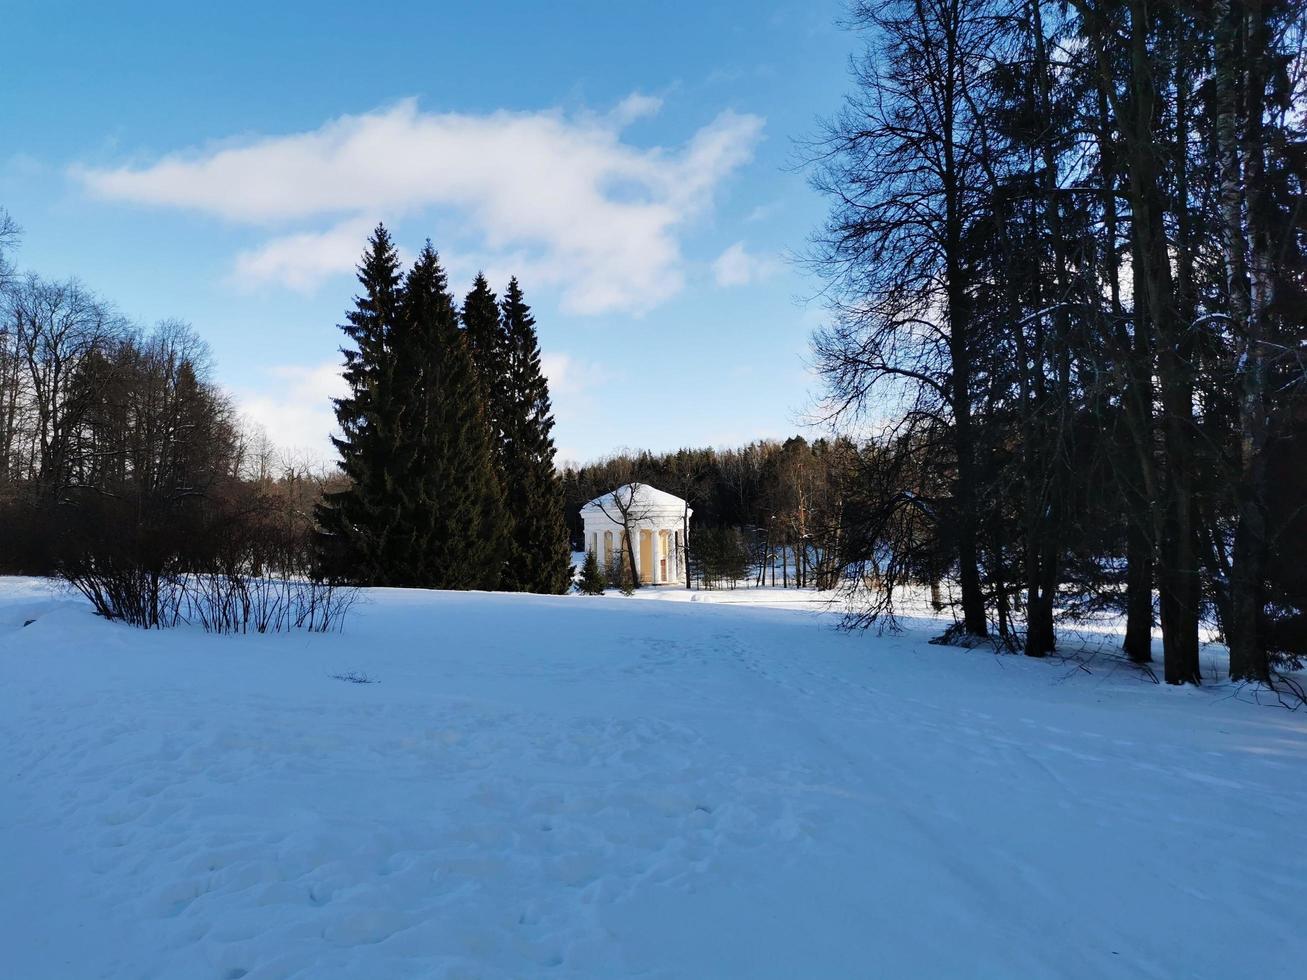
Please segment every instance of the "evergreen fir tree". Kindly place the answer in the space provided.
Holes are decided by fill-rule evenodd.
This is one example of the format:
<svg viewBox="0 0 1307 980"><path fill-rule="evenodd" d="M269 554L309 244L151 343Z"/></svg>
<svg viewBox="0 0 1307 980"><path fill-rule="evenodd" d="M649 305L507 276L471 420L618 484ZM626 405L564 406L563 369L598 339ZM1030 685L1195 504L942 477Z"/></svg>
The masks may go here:
<svg viewBox="0 0 1307 980"><path fill-rule="evenodd" d="M436 588L491 589L500 587L505 547L503 502L493 463L493 442L484 407L482 391L465 334L459 329L457 314L437 255L428 241L407 277L405 291L405 318L411 328L420 371L421 426L414 431L420 448L408 478L418 520L414 538L424 555L425 584Z"/></svg>
<svg viewBox="0 0 1307 980"><path fill-rule="evenodd" d="M512 528L504 588L541 593L561 593L567 590L571 576L569 537L564 519L562 488L554 467L555 448L551 434L554 423L547 383L540 366L540 352L532 315L515 277L500 304L504 375L500 386L506 395L502 427L502 478Z"/></svg>
<svg viewBox="0 0 1307 980"><path fill-rule="evenodd" d="M587 550L578 586L581 593L588 595L600 595L605 591L606 583L604 576L600 568L597 556L593 550Z"/></svg>
<svg viewBox="0 0 1307 980"><path fill-rule="evenodd" d="M490 288L483 274L478 273L472 288L465 298L461 313L464 332L479 381L482 387L487 419L495 445L496 467L502 472L503 461L502 457L503 427L510 403L504 381L507 373L506 359L506 345L496 295Z"/></svg>
<svg viewBox="0 0 1307 980"><path fill-rule="evenodd" d="M353 346L341 348L348 394L333 401L341 436L332 440L340 456L340 468L350 483L344 490L328 493L316 508L320 565L324 574L363 584L391 584L391 554L400 531L402 504L395 490L402 485L404 466L400 449L404 394L397 389L393 348L400 295L398 257L388 232L380 223L371 237L357 274L363 291L341 328Z"/></svg>

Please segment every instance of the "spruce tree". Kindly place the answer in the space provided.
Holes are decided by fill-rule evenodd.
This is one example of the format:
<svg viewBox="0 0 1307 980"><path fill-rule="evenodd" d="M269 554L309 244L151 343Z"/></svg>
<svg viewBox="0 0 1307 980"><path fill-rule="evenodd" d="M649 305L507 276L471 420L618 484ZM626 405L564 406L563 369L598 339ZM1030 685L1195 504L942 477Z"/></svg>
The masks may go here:
<svg viewBox="0 0 1307 980"><path fill-rule="evenodd" d="M503 332L497 298L482 273L478 273L472 288L465 298L461 313L464 332L479 382L482 387L487 419L495 445L496 468L502 470L503 425L510 403L504 381L507 373L505 339Z"/></svg>
<svg viewBox="0 0 1307 980"><path fill-rule="evenodd" d="M596 553L592 550L588 550L582 567L581 576L578 585L580 592L587 595L600 595L605 591L606 583L603 573L600 568Z"/></svg>
<svg viewBox="0 0 1307 980"><path fill-rule="evenodd" d="M408 275L405 290L405 319L409 323L420 368L421 427L416 437L420 447L409 478L410 493L420 518L415 537L425 557L425 584L435 588L492 589L499 587L505 559L503 502L493 463L493 442L483 403L482 391L465 334L459 329L457 315L438 256L428 241Z"/></svg>
<svg viewBox="0 0 1307 980"><path fill-rule="evenodd" d="M357 273L362 292L341 328L352 345L341 348L347 395L333 400L341 435L332 439L340 457L339 467L350 482L345 489L325 494L315 511L318 527L320 570L329 576L367 585L392 584L390 553L400 532L402 504L396 493L404 478L400 446L403 396L397 388L393 345L400 299L398 257L388 232L380 223L372 234Z"/></svg>
<svg viewBox="0 0 1307 980"><path fill-rule="evenodd" d="M562 489L554 466L555 448L552 437L553 420L547 382L541 370L540 352L532 314L514 277L500 305L504 376L500 386L506 395L502 427L502 480L512 528L504 588L541 593L562 593L569 587L571 575L569 538L564 518Z"/></svg>

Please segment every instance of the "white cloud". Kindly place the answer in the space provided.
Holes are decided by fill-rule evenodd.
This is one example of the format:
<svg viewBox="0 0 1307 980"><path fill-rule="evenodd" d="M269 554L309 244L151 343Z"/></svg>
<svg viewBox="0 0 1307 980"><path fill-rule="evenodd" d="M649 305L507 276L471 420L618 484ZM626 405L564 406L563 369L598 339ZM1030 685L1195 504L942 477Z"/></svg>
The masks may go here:
<svg viewBox="0 0 1307 980"><path fill-rule="evenodd" d="M776 272L779 267L775 259L752 254L747 251L743 242L736 242L723 251L712 265L715 281L720 286L727 287L744 285L767 278Z"/></svg>
<svg viewBox="0 0 1307 980"><path fill-rule="evenodd" d="M236 274L307 290L326 276L351 270L362 248L361 236L344 248L352 233L383 215L389 221L434 209L453 214L460 234L490 256L517 255L527 261L538 281L561 287L565 309L583 313L643 309L675 294L685 281L679 236L687 222L707 208L722 181L749 159L761 135L761 118L724 111L678 148L640 148L622 139L622 127L658 109L659 99L635 93L608 115L500 111L484 115L422 112L413 98L369 113L339 117L312 131L257 139L246 144L171 155L146 166L72 171L91 192L108 199L195 210L231 221L266 227L301 225L236 258Z"/></svg>
<svg viewBox="0 0 1307 980"><path fill-rule="evenodd" d="M585 362L563 353L542 353L541 368L548 381L551 400L556 420L563 425L580 419L596 407L595 393L610 380L616 379L614 373L602 365L594 362Z"/></svg>
<svg viewBox="0 0 1307 980"><path fill-rule="evenodd" d="M233 283L242 287L267 283L278 283L296 291L309 292L330 276L353 267L362 252L362 246L374 223L366 219L351 219L340 223L325 232L304 232L274 239L257 248L237 254L234 264Z"/></svg>
<svg viewBox="0 0 1307 980"><path fill-rule="evenodd" d="M656 114L662 109L663 98L638 93L633 93L622 100L610 114L610 119L618 126L624 126L643 118Z"/></svg>
<svg viewBox="0 0 1307 980"><path fill-rule="evenodd" d="M779 201L772 202L758 205L751 209L745 218L746 222L753 223L767 220L782 210L785 202Z"/></svg>
<svg viewBox="0 0 1307 980"><path fill-rule="evenodd" d="M274 444L284 452L316 462L330 462L336 458L329 436L338 432L331 399L344 396L347 392L338 360L312 365L284 365L267 368L270 383L258 390L238 389L234 394L240 409L252 421L262 426Z"/></svg>
<svg viewBox="0 0 1307 980"><path fill-rule="evenodd" d="M569 389L581 387L577 374L575 360L569 355L561 353L541 353L541 370L547 379L550 389L551 399L556 402L559 394Z"/></svg>

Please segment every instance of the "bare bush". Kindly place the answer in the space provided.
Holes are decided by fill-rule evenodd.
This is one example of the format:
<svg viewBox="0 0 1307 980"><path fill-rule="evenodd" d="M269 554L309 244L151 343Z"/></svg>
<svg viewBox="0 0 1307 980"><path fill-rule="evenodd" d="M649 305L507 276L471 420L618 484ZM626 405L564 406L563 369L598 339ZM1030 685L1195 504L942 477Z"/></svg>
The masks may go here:
<svg viewBox="0 0 1307 980"><path fill-rule="evenodd" d="M328 582L300 579L252 577L241 574L221 574L207 573L188 576L185 587L185 620L197 623L207 632L222 634L241 633L278 633L299 630L322 633L340 630L345 615L356 599L357 590Z"/></svg>
<svg viewBox="0 0 1307 980"><path fill-rule="evenodd" d="M105 557L84 562L66 572L65 579L89 600L99 616L145 629L174 627L183 620L182 610L186 600L185 581L173 575L156 573L138 563Z"/></svg>

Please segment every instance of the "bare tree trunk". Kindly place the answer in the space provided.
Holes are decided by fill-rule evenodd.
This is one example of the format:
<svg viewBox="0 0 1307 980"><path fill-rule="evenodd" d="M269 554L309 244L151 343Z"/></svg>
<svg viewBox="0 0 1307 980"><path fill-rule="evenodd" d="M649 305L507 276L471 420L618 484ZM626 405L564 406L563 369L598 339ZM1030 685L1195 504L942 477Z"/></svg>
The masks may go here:
<svg viewBox="0 0 1307 980"><path fill-rule="evenodd" d="M1193 520L1193 382L1188 354L1192 346L1187 324L1180 321L1165 227L1159 152L1152 128L1156 98L1155 60L1148 48L1148 5L1145 0L1130 0L1132 113L1126 128L1126 144L1130 159L1130 192L1133 216L1132 227L1141 261L1149 319L1157 334L1157 372L1161 396L1163 445L1167 464L1167 478L1159 514L1161 549L1159 582L1166 682L1174 684L1200 683L1198 628L1200 596L1196 536Z"/></svg>
<svg viewBox="0 0 1307 980"><path fill-rule="evenodd" d="M975 439L973 430L971 378L972 364L970 306L962 260L964 248L960 163L957 159L958 137L956 111L963 103L957 10L950 7L939 26L943 58L943 87L940 119L942 159L940 178L944 201L944 249L951 388L957 473L955 492L960 586L964 630L974 636L985 636L989 631L980 579L976 493Z"/></svg>
<svg viewBox="0 0 1307 980"><path fill-rule="evenodd" d="M626 539L629 567L630 583L633 588L638 588L641 583L640 581L639 566L637 562L636 557L634 538L635 536L632 529L628 523L624 527L624 535Z"/></svg>
<svg viewBox="0 0 1307 980"><path fill-rule="evenodd" d="M1121 382L1121 410L1128 447L1118 463L1126 517L1126 622L1123 649L1132 662L1146 663L1152 660L1153 598L1153 546L1151 508L1153 476L1152 465L1154 438L1151 410L1153 395L1150 368L1152 357L1148 322L1141 302L1136 304L1135 328L1132 338L1127 330L1121 302L1116 147L1109 111L1108 88L1112 80L1100 72L1098 84L1099 131L1097 135L1104 187L1103 202L1108 251L1107 266L1112 322L1107 335L1116 337L1116 356L1125 366ZM1141 262L1133 261L1134 296L1143 297Z"/></svg>
<svg viewBox="0 0 1307 980"><path fill-rule="evenodd" d="M1194 492L1192 340L1188 322L1181 322L1165 225L1160 142L1153 131L1158 93L1156 75L1159 60L1149 48L1150 16L1162 16L1170 9L1153 6L1145 0L1129 0L1129 65L1125 81L1130 94L1124 100L1115 94L1110 47L1116 43L1116 33L1105 23L1103 4L1073 0L1085 18L1085 24L1123 140L1131 213L1132 253L1136 268L1138 324L1155 337L1156 371L1161 397L1161 430L1167 480L1162 492L1148 495L1155 501L1152 535L1159 544L1158 580L1163 634L1165 676L1168 684L1200 683L1198 625L1201 598L1193 498ZM1177 269L1191 263L1191 256L1179 256Z"/></svg>
<svg viewBox="0 0 1307 980"><path fill-rule="evenodd" d="M1248 266L1249 243L1244 221L1245 199L1255 241L1263 206L1261 180L1264 166L1261 127L1265 84L1263 71L1264 14L1260 7L1248 8L1223 0L1216 4L1216 132L1220 171L1220 205L1223 247L1233 332L1242 340L1239 386L1240 471L1235 490L1236 522L1229 588L1229 614L1225 623L1230 652L1230 677L1235 680L1269 681L1269 662L1263 638L1264 579L1268 554L1266 508L1266 375L1264 335L1268 288L1257 289L1259 303L1254 304L1254 289ZM1240 102L1246 107L1242 148L1238 139ZM1242 59L1237 44L1245 23L1248 27ZM1240 76L1247 82L1240 100ZM1254 264L1264 267L1259 255Z"/></svg>
<svg viewBox="0 0 1307 980"><path fill-rule="evenodd" d="M946 271L954 428L958 473L957 485L959 576L964 628L973 636L986 636L988 630L979 571L975 452L971 404L970 304L967 296L961 259L963 251L961 197L957 164L955 158L952 105L945 107L943 187L945 202ZM947 43L950 49L956 38L950 37Z"/></svg>
<svg viewBox="0 0 1307 980"><path fill-rule="evenodd" d="M691 576L689 556L690 557L688 527L688 500L687 498L683 518L682 541L682 558L684 570L686 590L691 590Z"/></svg>
<svg viewBox="0 0 1307 980"><path fill-rule="evenodd" d="M1123 649L1129 659L1137 663L1146 663L1152 660L1152 632L1154 613L1152 591L1153 581L1153 555L1151 539L1141 521L1132 515L1128 518L1127 529L1126 609L1127 615Z"/></svg>
<svg viewBox="0 0 1307 980"><path fill-rule="evenodd" d="M1071 400L1069 358L1070 333L1067 306L1071 299L1065 236L1058 198L1058 160L1051 140L1041 140L1044 221L1052 244L1057 294L1041 305L1051 306L1054 335L1051 344L1038 323L1037 370L1046 369L1048 375L1034 378L1037 402L1031 410L1041 420L1038 440L1039 472L1027 472L1027 482L1042 486L1044 492L1031 495L1028 515L1028 590L1026 655L1041 657L1056 649L1054 606L1057 587L1063 497L1067 481L1065 441ZM1036 66L1035 79L1040 113L1047 118L1052 118L1051 73L1041 11L1041 0L1032 0L1029 6ZM1051 395L1045 389L1046 382L1056 385Z"/></svg>

